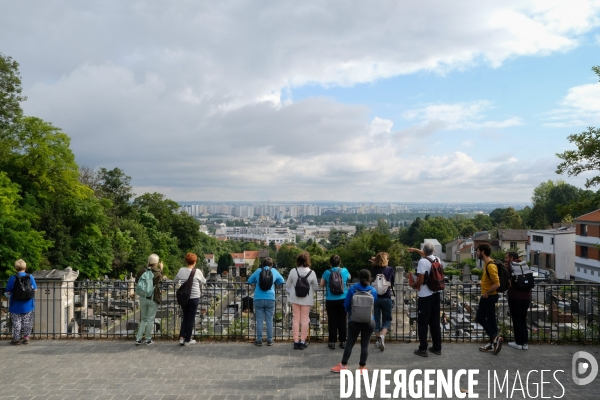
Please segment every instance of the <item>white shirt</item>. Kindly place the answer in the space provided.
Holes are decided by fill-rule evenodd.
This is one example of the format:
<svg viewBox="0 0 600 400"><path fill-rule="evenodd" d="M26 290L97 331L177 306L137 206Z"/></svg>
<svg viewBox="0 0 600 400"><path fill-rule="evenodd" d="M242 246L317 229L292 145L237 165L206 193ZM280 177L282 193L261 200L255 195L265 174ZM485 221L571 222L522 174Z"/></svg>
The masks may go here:
<svg viewBox="0 0 600 400"><path fill-rule="evenodd" d="M430 273L432 263L428 260L424 258L421 258L418 263L417 268L417 274L421 274L425 275ZM418 292L418 297L426 297L431 296L434 292L430 290L428 286L426 281L424 281L420 288ZM433 260L438 258L433 255L428 257Z"/></svg>
<svg viewBox="0 0 600 400"><path fill-rule="evenodd" d="M194 280L192 283L190 298L192 299L200 297L200 285L206 283L206 279L205 279L201 270L196 267L196 271L194 275ZM191 270L185 267L179 270L175 278L174 277L174 282L181 285L186 282L189 278L191 274Z"/></svg>
<svg viewBox="0 0 600 400"><path fill-rule="evenodd" d="M290 294L290 303L302 305L308 305L312 306L314 302L313 297L314 292L318 289L318 281L316 275L314 271L307 277L310 287L309 294L305 297L297 297L295 293L295 286L298 279L298 275L296 272L296 267L289 272L288 277L286 284L286 289L288 289ZM301 276L305 277L311 270L310 268L306 267L298 267L297 271Z"/></svg>

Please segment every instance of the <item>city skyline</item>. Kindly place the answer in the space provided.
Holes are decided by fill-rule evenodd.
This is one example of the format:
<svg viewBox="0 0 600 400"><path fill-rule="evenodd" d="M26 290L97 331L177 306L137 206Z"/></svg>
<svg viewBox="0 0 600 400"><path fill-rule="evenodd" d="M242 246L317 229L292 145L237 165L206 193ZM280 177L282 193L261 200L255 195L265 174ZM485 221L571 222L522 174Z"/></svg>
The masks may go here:
<svg viewBox="0 0 600 400"><path fill-rule="evenodd" d="M67 132L78 163L93 168L120 168L131 178L134 193L159 192L177 201L193 198L259 201L309 201L313 199L368 202L471 201L492 202L500 198L527 203L535 187L548 179L562 179L580 188L589 174L574 178L554 174L560 159L555 155L574 148L566 137L600 123L600 83L590 67L600 64L600 3L590 0L572 2L524 0L498 3L464 2L459 4L384 2L289 2L267 3L232 0L216 3L157 4L110 1L98 3L40 1L7 3L0 17L0 51L20 63L23 92L29 99L22 104L25 114L43 118Z"/></svg>

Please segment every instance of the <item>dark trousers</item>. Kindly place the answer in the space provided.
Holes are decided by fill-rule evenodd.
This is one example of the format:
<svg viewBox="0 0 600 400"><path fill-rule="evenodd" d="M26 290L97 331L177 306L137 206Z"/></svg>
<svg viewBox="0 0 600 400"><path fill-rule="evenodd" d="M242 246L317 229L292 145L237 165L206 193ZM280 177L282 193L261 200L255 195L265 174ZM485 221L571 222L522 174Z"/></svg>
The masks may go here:
<svg viewBox="0 0 600 400"><path fill-rule="evenodd" d="M442 344L442 340L440 322L440 295L438 291L430 296L418 298L418 318L417 318L419 342L419 350L426 351L428 347L428 341L427 339L428 329L430 330L433 344L433 350L437 351L441 351Z"/></svg>
<svg viewBox="0 0 600 400"><path fill-rule="evenodd" d="M529 304L530 306L530 300L522 299L513 299L509 298L508 302L511 318L513 322L513 328L515 339L516 344L521 345L521 346L528 343L527 319Z"/></svg>
<svg viewBox="0 0 600 400"><path fill-rule="evenodd" d="M498 333L496 314L496 310L495 306L498 301L498 294L494 295L490 295L486 298L480 297L479 305L476 316L477 323L478 323L483 327L485 331L490 337L490 341L496 337Z"/></svg>
<svg viewBox="0 0 600 400"><path fill-rule="evenodd" d="M328 317L329 341L331 343L335 343L339 337L339 342L345 342L347 338L347 314L344 305L344 299L339 300L326 300L326 309Z"/></svg>
<svg viewBox="0 0 600 400"><path fill-rule="evenodd" d="M194 327L196 312L199 304L199 298L195 298L193 299L189 299L185 306L182 307L183 317L181 323L180 333L179 338L183 337L185 342L190 342L191 338Z"/></svg>
<svg viewBox="0 0 600 400"><path fill-rule="evenodd" d="M368 323L359 323L350 321L348 324L348 334L347 343L341 363L346 366L353 350L352 349L355 344L359 334L361 335L361 351L359 363L360 366L365 366L367 361L370 338L374 330L374 322Z"/></svg>

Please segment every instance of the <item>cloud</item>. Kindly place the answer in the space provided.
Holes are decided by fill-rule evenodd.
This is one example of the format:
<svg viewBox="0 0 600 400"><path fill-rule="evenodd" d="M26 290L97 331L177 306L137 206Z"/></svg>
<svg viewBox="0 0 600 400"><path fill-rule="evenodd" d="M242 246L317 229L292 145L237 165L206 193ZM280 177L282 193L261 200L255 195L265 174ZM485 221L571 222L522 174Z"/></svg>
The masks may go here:
<svg viewBox="0 0 600 400"><path fill-rule="evenodd" d="M491 103L485 100L468 103L446 104L433 104L420 108L408 110L401 114L403 118L409 120L415 120L428 123L432 121L440 121L446 130L455 130L459 129L466 130L471 130L485 128L504 128L522 124L521 119L517 117L513 117L499 121L485 121L484 110L491 108Z"/></svg>
<svg viewBox="0 0 600 400"><path fill-rule="evenodd" d="M310 85L347 87L420 71L447 72L485 64L496 68L513 57L545 55L578 47L580 37L598 25L599 2L576 0L571 2L531 0L492 2L286 1L264 3L230 0L209 3L188 1L173 3L106 1L100 3L52 1L12 2L0 16L0 49L20 62L25 93L30 97L24 105L27 114L39 116L66 130L79 163L95 167L120 167L133 177L136 193L157 189L175 199L212 199L216 200L281 198L290 200L331 199L422 199L421 188L435 183L445 199L471 198L495 200L480 188L491 170L503 175L504 167L474 160L469 154L438 146L436 155L423 153L423 144L439 142L439 131L498 129L521 124L519 117L489 118L486 114L493 106L489 101L428 104L411 108L403 114L404 122L377 115L363 104L343 104L328 98L313 98L292 102L294 89ZM454 174L466 190L452 193L451 184Z"/></svg>
<svg viewBox="0 0 600 400"><path fill-rule="evenodd" d="M577 86L569 89L567 94L561 102L561 107L541 115L547 122L543 125L551 127L561 127L584 126L592 125L600 123L600 83L596 83Z"/></svg>

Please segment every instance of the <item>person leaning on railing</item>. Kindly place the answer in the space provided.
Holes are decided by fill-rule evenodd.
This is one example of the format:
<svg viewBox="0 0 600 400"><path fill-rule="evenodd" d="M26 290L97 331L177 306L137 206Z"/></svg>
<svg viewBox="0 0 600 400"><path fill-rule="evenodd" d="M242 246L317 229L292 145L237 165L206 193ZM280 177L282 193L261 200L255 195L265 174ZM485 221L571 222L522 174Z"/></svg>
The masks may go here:
<svg viewBox="0 0 600 400"><path fill-rule="evenodd" d="M187 266L180 269L173 281L177 284L182 284L189 279L193 270L195 269L189 299L186 304L182 307L183 317L181 322L180 331L179 344L182 345L188 346L197 342L191 338L194 327L196 312L199 304L200 296L200 285L206 283L206 281L201 270L196 269L197 255L193 253L187 253L185 259Z"/></svg>
<svg viewBox="0 0 600 400"><path fill-rule="evenodd" d="M507 290L508 304L511 318L513 322L513 329L515 338L515 342L509 342L508 346L512 348L523 350L528 350L528 341L527 318L529 308L532 296L531 297L532 290L520 290L511 285ZM510 275L512 276L513 262L516 269L521 262L520 257L517 252L508 252L505 257L505 264Z"/></svg>
<svg viewBox="0 0 600 400"><path fill-rule="evenodd" d="M345 268L340 266L341 262L339 255L332 255L330 259L331 268L323 273L319 286L326 289L326 309L328 317L329 348L335 351L335 343L338 338L340 343L340 348L345 349L347 334L347 313L344 307L344 301L348 290L347 283L351 278L349 271ZM343 291L341 294L333 294L330 287L330 280L333 273L338 272L341 278Z"/></svg>
<svg viewBox="0 0 600 400"><path fill-rule="evenodd" d="M9 300L9 312L13 327L13 339L10 344L16 345L29 343L29 337L32 331L34 319L35 300L32 293L29 299L19 300L15 299L13 295L15 291L15 283L19 280L27 276L25 272L26 268L26 264L24 260L20 259L15 262L16 275L11 276L7 283L5 295ZM33 276L29 275L31 288L34 292L37 288L36 283Z"/></svg>

